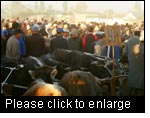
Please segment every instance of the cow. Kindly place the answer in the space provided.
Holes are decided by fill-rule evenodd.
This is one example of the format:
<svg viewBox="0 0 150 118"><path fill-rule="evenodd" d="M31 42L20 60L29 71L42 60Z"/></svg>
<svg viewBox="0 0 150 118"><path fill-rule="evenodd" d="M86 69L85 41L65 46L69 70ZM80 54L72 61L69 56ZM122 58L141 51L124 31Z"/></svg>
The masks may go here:
<svg viewBox="0 0 150 118"><path fill-rule="evenodd" d="M41 67L40 67L33 71L29 70L28 70L25 68L17 69L17 68L13 71L9 77L9 80L8 78L7 83L12 84L25 86L29 86L29 84L34 80L32 77L31 79L31 75L30 73L34 74L35 78L35 79L40 77L41 77L45 82L50 83L52 84L53 83L52 79L55 79L56 73L57 75L57 69L56 71L55 67L45 66Z"/></svg>
<svg viewBox="0 0 150 118"><path fill-rule="evenodd" d="M99 64L92 62L94 63L91 63L89 67L89 71L94 75L98 77L100 79L107 78L111 78L112 76L112 74L108 67L103 65L99 65Z"/></svg>
<svg viewBox="0 0 150 118"><path fill-rule="evenodd" d="M69 55L71 51L69 50L61 49L57 49L53 51L52 55L54 55L55 59L56 60L62 63L66 63L67 64L70 60L70 55Z"/></svg>
<svg viewBox="0 0 150 118"><path fill-rule="evenodd" d="M2 55L1 58L1 68L6 66L7 67L17 67L19 63L19 61L13 58Z"/></svg>
<svg viewBox="0 0 150 118"><path fill-rule="evenodd" d="M42 59L38 58L39 57L27 56L29 57L24 58L22 62L28 70L34 70L39 67L45 66L47 64L44 63Z"/></svg>
<svg viewBox="0 0 150 118"><path fill-rule="evenodd" d="M79 66L83 67L88 68L88 67L92 60L89 56L83 54L85 53L78 51L72 51L70 54L70 61L69 61L71 66Z"/></svg>
<svg viewBox="0 0 150 118"><path fill-rule="evenodd" d="M54 56L48 53L43 55L39 58L45 63L45 64L51 66L55 66L60 64L60 62L56 61Z"/></svg>
<svg viewBox="0 0 150 118"><path fill-rule="evenodd" d="M84 69L84 71L89 71L93 74L101 79L102 78L111 77L111 73L109 69L108 67L107 69L106 62L107 60L103 58L97 57L89 53L82 52L76 51L72 51L70 54L70 66L71 66L75 69L76 67L78 70L82 70L83 67ZM77 68L78 67L79 67L81 68Z"/></svg>
<svg viewBox="0 0 150 118"><path fill-rule="evenodd" d="M66 93L65 89L58 85L51 84L45 83L42 79L38 79L32 82L30 87L28 89L23 95L24 96L67 96L67 91Z"/></svg>
<svg viewBox="0 0 150 118"><path fill-rule="evenodd" d="M97 84L95 77L92 73L88 72L80 71L71 71L73 72L69 72L64 75L60 83L60 84L67 92L69 96L102 96L102 91L101 89Z"/></svg>
<svg viewBox="0 0 150 118"><path fill-rule="evenodd" d="M70 51L62 49L58 49L56 50L55 50L53 54L58 62L60 62L66 64L69 68L70 66L70 70L69 71L81 70L82 71L89 71L93 74L101 79L102 78L111 77L112 75L112 71L113 63L112 59L100 56L98 57L92 54L84 52L76 51L77 50ZM122 74L122 70L123 71L118 62L115 62L115 74L117 75Z"/></svg>
<svg viewBox="0 0 150 118"><path fill-rule="evenodd" d="M4 56L3 54L1 57L1 81L2 83L10 72L15 70L15 68L19 68L20 67L19 62L19 61L13 58Z"/></svg>
<svg viewBox="0 0 150 118"><path fill-rule="evenodd" d="M68 65L56 60L55 58L58 58L53 55L49 54L44 54L46 55L42 55L40 58L41 60L42 58L42 60L46 65L51 66L55 66L57 70L57 72L56 79L61 80L62 76L67 72L70 70L70 66L68 66Z"/></svg>
<svg viewBox="0 0 150 118"><path fill-rule="evenodd" d="M42 78L45 82L53 84L53 80L55 80L55 77L57 73L57 70L54 68L56 67L48 66L42 64L38 67L33 68L34 64L37 64L33 61L34 62L33 65L31 60L30 62L32 63L27 64L23 66L11 67L5 67L1 68L1 74L3 79L1 81L1 86L2 84L1 88L3 89L3 85L5 85L4 88L3 92L7 91L7 89L11 89L9 94L14 95L20 95L23 93L21 92L16 93L18 92L13 93L15 92L13 91L17 91L15 87L17 86L21 87L20 86L24 88L27 88L34 79L32 78L30 73L34 74L36 80L36 78ZM39 64L42 62L38 62Z"/></svg>

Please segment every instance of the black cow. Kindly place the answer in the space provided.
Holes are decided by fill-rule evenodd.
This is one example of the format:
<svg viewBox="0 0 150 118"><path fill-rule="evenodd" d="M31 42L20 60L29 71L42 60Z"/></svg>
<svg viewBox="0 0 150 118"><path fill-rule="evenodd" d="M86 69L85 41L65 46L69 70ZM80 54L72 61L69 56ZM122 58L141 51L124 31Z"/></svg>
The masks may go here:
<svg viewBox="0 0 150 118"><path fill-rule="evenodd" d="M94 75L89 72L79 71L72 71L74 72L69 72L64 75L62 79L60 84L67 92L69 96L100 96L102 95L102 91L100 87L98 86Z"/></svg>
<svg viewBox="0 0 150 118"><path fill-rule="evenodd" d="M60 62L56 61L54 55L52 55L48 53L49 54L42 55L40 58L45 64L51 66L55 66L60 64Z"/></svg>
<svg viewBox="0 0 150 118"><path fill-rule="evenodd" d="M55 57L54 55L48 54L46 54L40 57L40 59L42 59L46 65L51 66L56 66L57 72L56 78L59 80L61 80L61 79L65 73L69 71L70 69L70 67L66 64L58 61L54 58L59 58L57 56ZM54 51L55 52L58 50Z"/></svg>
<svg viewBox="0 0 150 118"><path fill-rule="evenodd" d="M106 67L103 65L99 65L95 63L91 63L89 67L89 71L100 79L107 78L107 77L110 78L112 77L112 73L111 72L107 66Z"/></svg>
<svg viewBox="0 0 150 118"><path fill-rule="evenodd" d="M15 70L15 68L19 68L20 67L19 62L19 61L13 58L7 57L5 56L1 56L1 82L3 82L6 78L7 76L10 72Z"/></svg>
<svg viewBox="0 0 150 118"><path fill-rule="evenodd" d="M51 79L55 79L56 73L57 75L57 70L53 67L49 66L45 66L39 65L42 67L34 68L34 70L30 70L28 69L32 69L32 63L28 64L27 65L27 62L25 66L17 67L5 67L1 68L1 75L3 79L1 81L2 89L4 84L5 86L5 88L4 92L8 90L5 89L9 89L11 88L11 92L10 90L11 95L22 95L22 92L14 92L17 90L12 88L12 84L14 86L21 86L26 88L27 87L28 87L33 80L33 79L30 74L31 73L33 73L34 74L36 78L34 79L38 78L42 78L45 82L49 83L53 83L53 80ZM34 63L33 64L34 66Z"/></svg>
<svg viewBox="0 0 150 118"><path fill-rule="evenodd" d="M63 63L67 64L70 60L70 55L69 55L71 51L70 50L60 49L55 49L57 50L53 50L55 51L51 54L54 55L55 59L60 62Z"/></svg>
<svg viewBox="0 0 150 118"><path fill-rule="evenodd" d="M85 53L77 51L72 51L70 54L70 66L73 66L73 68L81 67L85 68L85 71L89 71L93 74L101 79L102 78L111 77L111 73L109 69L110 68L107 68L106 64L107 60L105 58L97 57L89 53ZM77 68L80 70L81 70L81 68Z"/></svg>
<svg viewBox="0 0 150 118"><path fill-rule="evenodd" d="M26 69L30 70L34 70L39 67L45 66L46 64L42 61L43 60L37 57L30 56L23 59L23 64L25 65Z"/></svg>
<svg viewBox="0 0 150 118"><path fill-rule="evenodd" d="M54 80L57 73L57 71L54 67L46 66L42 66L44 67L40 67L38 68L34 71L29 70L25 68L21 68L19 69L15 68L10 75L8 81L7 79L7 83L12 84L20 85L25 86L29 86L29 85L34 79L32 78L31 77L31 73L34 74L35 78L35 79L41 77L39 78L42 78L45 82L49 83L53 83L52 80L53 78ZM3 74L2 75L3 77Z"/></svg>
<svg viewBox="0 0 150 118"><path fill-rule="evenodd" d="M19 61L13 58L2 55L1 58L1 68L4 67L17 67L19 65Z"/></svg>
<svg viewBox="0 0 150 118"><path fill-rule="evenodd" d="M78 51L70 51L62 49L58 49L54 51L53 55L55 56L56 60L62 63L64 63L69 66L70 66L70 71L81 70L85 71L89 71L93 74L101 79L102 78L111 77L112 67L112 59L108 59L105 57L98 57L92 54ZM115 64L116 68L115 66L116 73L118 73L120 74L121 70L122 72L121 68L117 68L120 66L116 65Z"/></svg>

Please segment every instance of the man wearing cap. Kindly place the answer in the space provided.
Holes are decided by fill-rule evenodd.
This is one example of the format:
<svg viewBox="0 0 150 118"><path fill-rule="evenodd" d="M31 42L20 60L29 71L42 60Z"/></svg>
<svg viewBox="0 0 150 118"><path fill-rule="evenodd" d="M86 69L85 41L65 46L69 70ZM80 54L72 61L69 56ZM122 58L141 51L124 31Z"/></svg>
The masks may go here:
<svg viewBox="0 0 150 118"><path fill-rule="evenodd" d="M64 30L63 37L64 38L67 40L70 38L70 33L68 29L64 29L63 32Z"/></svg>
<svg viewBox="0 0 150 118"><path fill-rule="evenodd" d="M28 37L28 40L27 38L26 43L27 55L30 56L38 57L44 54L45 50L45 39L39 34L39 30L37 26L32 26L31 31L32 29L32 36Z"/></svg>
<svg viewBox="0 0 150 118"><path fill-rule="evenodd" d="M20 60L20 49L19 38L20 38L22 34L22 30L20 29L16 29L14 33L14 35L13 35L8 39L6 49L6 56L9 57L14 58L18 60Z"/></svg>
<svg viewBox="0 0 150 118"><path fill-rule="evenodd" d="M68 49L69 51L69 46L67 40L63 38L63 32L64 32L62 28L58 28L57 31L57 36L54 38L50 40L50 53L51 53L56 49Z"/></svg>

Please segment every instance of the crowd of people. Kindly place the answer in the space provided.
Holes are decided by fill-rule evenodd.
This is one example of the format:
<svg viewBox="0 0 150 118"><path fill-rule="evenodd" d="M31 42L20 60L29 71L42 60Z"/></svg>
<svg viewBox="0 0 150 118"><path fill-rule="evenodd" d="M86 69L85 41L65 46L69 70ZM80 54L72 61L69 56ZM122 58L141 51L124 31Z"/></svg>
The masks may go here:
<svg viewBox="0 0 150 118"><path fill-rule="evenodd" d="M112 58L112 49L111 42L108 41L105 34L105 27L107 27L106 23L101 23L91 22L89 23L81 22L77 24L71 24L64 21L55 21L53 20L49 22L48 20L42 18L41 21L35 20L37 19L31 20L28 18L21 20L17 16L17 18L12 20L8 19L1 19L1 55L4 55L8 57L14 58L21 62L24 57L30 56L39 57L47 53L53 53L54 49L58 49L77 50L83 52L91 53L100 56L106 56ZM140 24L134 23L131 25L127 23L120 25L117 23L113 24L121 27L121 43L114 48L115 56L114 54L116 60L120 60L124 55L127 56L127 62L129 66L129 73L128 78L130 91L130 95L144 95L144 23L143 20ZM98 37L97 32L103 33Z"/></svg>

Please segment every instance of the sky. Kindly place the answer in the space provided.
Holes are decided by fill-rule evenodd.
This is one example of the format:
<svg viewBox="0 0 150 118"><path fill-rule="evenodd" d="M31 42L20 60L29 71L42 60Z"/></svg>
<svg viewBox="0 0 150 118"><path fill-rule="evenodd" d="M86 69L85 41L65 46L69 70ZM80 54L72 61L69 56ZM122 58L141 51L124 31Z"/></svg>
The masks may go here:
<svg viewBox="0 0 150 118"><path fill-rule="evenodd" d="M116 12L124 12L124 13L129 11L132 7L133 8L135 1L83 1L86 2L88 6L88 10L91 11L103 11L108 9L112 9ZM54 5L53 6L53 8L59 9L61 10L63 9L62 6L63 1L45 1L45 5L46 7L50 4ZM76 4L76 3L80 1L68 1L68 7L70 8ZM21 2L30 6L34 5L34 2L36 1L21 1ZM141 4L143 10L144 8L144 1L139 1ZM13 1L1 1L6 4L11 2Z"/></svg>

